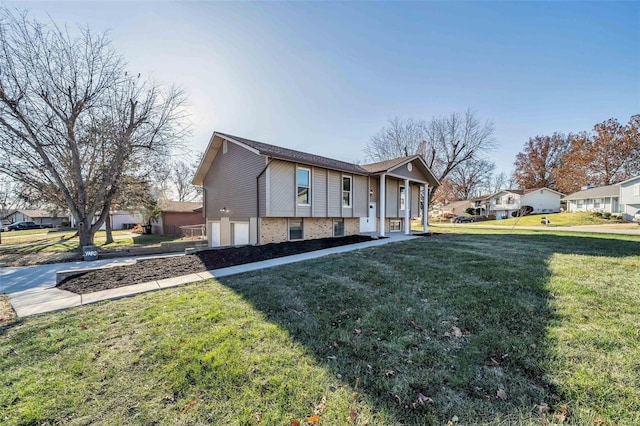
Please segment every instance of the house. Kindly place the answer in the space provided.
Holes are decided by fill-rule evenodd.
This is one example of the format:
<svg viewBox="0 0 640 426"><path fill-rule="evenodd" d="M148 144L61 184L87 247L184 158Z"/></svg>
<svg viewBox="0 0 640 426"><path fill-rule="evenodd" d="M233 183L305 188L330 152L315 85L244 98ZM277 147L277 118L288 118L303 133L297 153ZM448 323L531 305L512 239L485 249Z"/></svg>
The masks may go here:
<svg viewBox="0 0 640 426"><path fill-rule="evenodd" d="M50 212L45 210L23 209L15 210L5 216L4 220L12 223L24 221L31 221L37 224L52 224L55 226L60 226L63 222L68 221L68 217L65 215L59 215L55 212Z"/></svg>
<svg viewBox="0 0 640 426"><path fill-rule="evenodd" d="M256 244L349 235L370 232L384 236L386 232L410 232L410 218L422 216L426 230L426 215L421 214L420 194L439 183L420 155L414 155L368 165L359 165L267 144L214 131L192 183L203 187L203 216L206 221L206 231L210 246Z"/></svg>
<svg viewBox="0 0 640 426"><path fill-rule="evenodd" d="M204 225L203 207L202 202L183 202L166 200L160 203L161 214L156 224L152 225L154 233L160 233L164 235L183 236L182 226L195 225Z"/></svg>
<svg viewBox="0 0 640 426"><path fill-rule="evenodd" d="M496 219L505 219L510 217L522 207L528 206L532 209L531 213L535 214L539 214L559 212L561 200L564 194L549 188L543 187L523 190L507 189L499 191L493 194L473 199L473 207L482 215L495 215Z"/></svg>
<svg viewBox="0 0 640 426"><path fill-rule="evenodd" d="M572 212L587 212L591 211L596 212L622 213L625 220L631 220L636 213L640 210L640 175L619 183L605 186L597 187L586 186L579 191L564 197L562 200L567 202L567 211Z"/></svg>
<svg viewBox="0 0 640 426"><path fill-rule="evenodd" d="M618 184L597 187L585 186L579 191L566 196L561 200L567 202L567 212L587 212L594 211L613 213L621 213L620 196L620 185Z"/></svg>
<svg viewBox="0 0 640 426"><path fill-rule="evenodd" d="M622 207L622 211L625 220L632 220L635 214L640 214L640 176L638 176L619 183L620 189L620 198Z"/></svg>
<svg viewBox="0 0 640 426"><path fill-rule="evenodd" d="M473 209L475 204L473 200L463 200L459 201L454 201L444 205L442 209L443 216L445 214L450 214L458 216L468 214L467 210L471 208Z"/></svg>

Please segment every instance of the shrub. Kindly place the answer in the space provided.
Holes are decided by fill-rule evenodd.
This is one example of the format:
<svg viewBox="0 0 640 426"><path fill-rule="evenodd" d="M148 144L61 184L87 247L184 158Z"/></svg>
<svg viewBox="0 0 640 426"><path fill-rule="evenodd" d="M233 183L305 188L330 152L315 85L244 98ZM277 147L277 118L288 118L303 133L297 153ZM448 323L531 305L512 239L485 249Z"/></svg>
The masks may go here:
<svg viewBox="0 0 640 426"><path fill-rule="evenodd" d="M604 212L602 215L603 218L608 220L609 219L611 218L612 214L608 212Z"/></svg>
<svg viewBox="0 0 640 426"><path fill-rule="evenodd" d="M593 214L591 214L595 217L601 217L603 216L602 212L593 212Z"/></svg>

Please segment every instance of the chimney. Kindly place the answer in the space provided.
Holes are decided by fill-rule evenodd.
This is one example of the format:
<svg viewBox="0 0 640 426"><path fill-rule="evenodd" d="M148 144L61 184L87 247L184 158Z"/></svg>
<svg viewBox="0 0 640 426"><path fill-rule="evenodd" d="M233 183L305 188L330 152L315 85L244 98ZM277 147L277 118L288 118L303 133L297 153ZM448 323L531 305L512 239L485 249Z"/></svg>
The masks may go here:
<svg viewBox="0 0 640 426"><path fill-rule="evenodd" d="M581 187L581 190L586 190L594 188L594 185L590 184L586 184L588 185Z"/></svg>

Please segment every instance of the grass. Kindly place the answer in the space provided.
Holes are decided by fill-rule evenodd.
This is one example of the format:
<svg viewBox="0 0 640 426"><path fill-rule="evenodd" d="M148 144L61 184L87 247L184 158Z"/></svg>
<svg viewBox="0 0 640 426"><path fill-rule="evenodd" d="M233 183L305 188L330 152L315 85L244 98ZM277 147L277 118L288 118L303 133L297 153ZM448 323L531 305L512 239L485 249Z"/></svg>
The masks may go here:
<svg viewBox="0 0 640 426"><path fill-rule="evenodd" d="M601 225L615 223L615 221L605 219L601 217L597 217L590 213L553 213L555 214L535 215L526 216L519 218L512 218L501 220L495 220L483 222L476 222L477 225L488 225L511 226L515 225L520 226L538 226L542 227L569 226L592 225ZM550 222L547 226L541 223L541 218L545 216L548 218Z"/></svg>
<svg viewBox="0 0 640 426"><path fill-rule="evenodd" d="M285 425L318 414L322 424L416 425L433 424L542 424L553 423L634 425L640 423L640 333L637 301L640 297L640 236L566 234L542 231L503 231L468 227L452 229L450 234L379 247L192 285L10 322L0 328L0 422L7 425L52 423Z"/></svg>

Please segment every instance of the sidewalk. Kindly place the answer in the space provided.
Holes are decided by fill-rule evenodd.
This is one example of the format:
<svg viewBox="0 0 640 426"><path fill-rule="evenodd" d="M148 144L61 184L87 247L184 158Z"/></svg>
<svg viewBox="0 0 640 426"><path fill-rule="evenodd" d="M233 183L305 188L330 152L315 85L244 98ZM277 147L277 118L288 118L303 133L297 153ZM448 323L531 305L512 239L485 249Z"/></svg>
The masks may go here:
<svg viewBox="0 0 640 426"><path fill-rule="evenodd" d="M386 238L315 251L230 267L206 271L182 276L100 291L81 295L55 288L55 271L100 266L116 263L132 263L131 259L117 259L89 262L78 262L15 268L0 269L0 293L9 293L9 300L18 316L21 317L84 305L110 299L115 299L149 291L159 290L211 278L218 278L317 258L325 256L417 238L411 235L393 234Z"/></svg>

